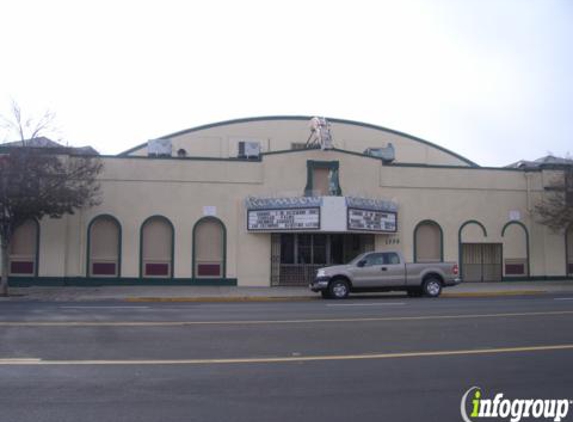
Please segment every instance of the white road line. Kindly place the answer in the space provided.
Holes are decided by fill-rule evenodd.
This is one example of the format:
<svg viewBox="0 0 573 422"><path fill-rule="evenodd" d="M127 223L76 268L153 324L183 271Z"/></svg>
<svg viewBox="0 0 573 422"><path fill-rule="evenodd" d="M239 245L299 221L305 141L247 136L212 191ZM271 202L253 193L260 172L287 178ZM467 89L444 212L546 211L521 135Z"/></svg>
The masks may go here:
<svg viewBox="0 0 573 422"><path fill-rule="evenodd" d="M101 310L108 309L149 309L149 306L137 306L139 305L133 306L107 306L103 305L101 306L61 306L58 308L63 309L103 309Z"/></svg>
<svg viewBox="0 0 573 422"><path fill-rule="evenodd" d="M33 358L8 358L4 359L0 359L0 365L24 365L39 364L41 363L41 359Z"/></svg>
<svg viewBox="0 0 573 422"><path fill-rule="evenodd" d="M374 306L395 306L404 305L407 303L403 302L385 302L381 303L360 303L338 304L326 304L326 306L331 307L347 307Z"/></svg>
<svg viewBox="0 0 573 422"><path fill-rule="evenodd" d="M560 345L552 345L474 349L427 351L422 351L391 353L356 354L342 355L291 356L283 357L231 358L209 359L157 359L153 360L133 359L101 360L54 360L32 359L0 359L0 366L15 365L191 365L236 364L278 363L324 361L351 360L364 360L429 357L455 356L512 353L537 352L569 350L573 350L573 344L564 344Z"/></svg>
<svg viewBox="0 0 573 422"><path fill-rule="evenodd" d="M297 319L283 320L231 320L209 321L97 321L0 321L0 327L82 327L101 326L120 327L124 326L135 327L198 326L227 325L258 325L328 323L386 322L415 321L426 321L492 318L533 317L548 316L573 316L573 310L563 310L561 311L526 312L484 314L462 314L440 315L394 316L372 317L338 318Z"/></svg>
<svg viewBox="0 0 573 422"><path fill-rule="evenodd" d="M573 300L573 297L567 297L565 298L554 298L554 300L564 301L568 301Z"/></svg>

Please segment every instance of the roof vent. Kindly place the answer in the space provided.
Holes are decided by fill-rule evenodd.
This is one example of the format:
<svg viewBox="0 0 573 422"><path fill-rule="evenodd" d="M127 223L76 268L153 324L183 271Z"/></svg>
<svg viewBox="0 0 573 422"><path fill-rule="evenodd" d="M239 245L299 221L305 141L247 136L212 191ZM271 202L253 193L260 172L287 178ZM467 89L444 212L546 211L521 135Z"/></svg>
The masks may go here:
<svg viewBox="0 0 573 422"><path fill-rule="evenodd" d="M156 139L154 140L148 140L148 157L172 157L172 145L170 139Z"/></svg>
<svg viewBox="0 0 573 422"><path fill-rule="evenodd" d="M392 163L395 159L395 151L394 147L392 143L388 143L388 145L384 148L367 148L364 152L364 154L379 158L385 163Z"/></svg>
<svg viewBox="0 0 573 422"><path fill-rule="evenodd" d="M259 158L261 150L260 144L259 142L245 141L239 141L238 146L238 158Z"/></svg>

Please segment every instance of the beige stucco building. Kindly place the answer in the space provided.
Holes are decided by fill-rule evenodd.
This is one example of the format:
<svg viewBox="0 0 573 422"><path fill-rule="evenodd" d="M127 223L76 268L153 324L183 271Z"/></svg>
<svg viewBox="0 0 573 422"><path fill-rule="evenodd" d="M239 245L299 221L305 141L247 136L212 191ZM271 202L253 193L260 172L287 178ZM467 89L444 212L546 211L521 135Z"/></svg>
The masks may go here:
<svg viewBox="0 0 573 422"><path fill-rule="evenodd" d="M566 233L555 233L533 220L532 210L558 172L554 166L516 166L509 168L483 168L463 157L422 139L378 126L339 119L328 119L332 143L319 144L327 128L321 127L307 145L310 133L308 115L243 119L207 125L171 134L114 156L102 156L105 168L100 177L104 199L100 205L61 219L27 223L19 228L11 252L11 283L126 284L236 284L240 286L306 285L318 267L344 262L360 252L370 250L400 250L409 261L459 261L463 278L467 281L573 277L573 228Z"/></svg>

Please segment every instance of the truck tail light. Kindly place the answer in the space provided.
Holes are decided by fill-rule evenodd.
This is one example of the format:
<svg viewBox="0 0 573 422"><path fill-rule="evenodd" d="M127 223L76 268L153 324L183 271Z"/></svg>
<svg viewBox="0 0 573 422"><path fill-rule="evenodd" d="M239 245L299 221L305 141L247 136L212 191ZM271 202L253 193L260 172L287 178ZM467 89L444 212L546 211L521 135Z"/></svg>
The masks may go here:
<svg viewBox="0 0 573 422"><path fill-rule="evenodd" d="M458 275L459 273L459 269L458 264L454 264L453 268L452 266L452 271L454 275Z"/></svg>

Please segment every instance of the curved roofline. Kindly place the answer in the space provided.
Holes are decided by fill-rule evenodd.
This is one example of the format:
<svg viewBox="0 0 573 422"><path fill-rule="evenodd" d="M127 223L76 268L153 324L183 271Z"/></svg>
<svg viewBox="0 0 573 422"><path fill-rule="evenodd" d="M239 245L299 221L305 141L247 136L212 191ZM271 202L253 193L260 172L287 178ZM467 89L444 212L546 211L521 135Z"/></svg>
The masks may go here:
<svg viewBox="0 0 573 422"><path fill-rule="evenodd" d="M314 116L294 115L279 115L275 116L264 116L234 119L203 125L179 131L162 136L156 139L164 139L211 128L228 125L260 121L281 120L306 121L310 120ZM426 140L406 133L373 124L350 120L326 117L329 122L352 125L377 130L405 137L415 141L437 149L465 162L472 167L479 167L478 164L452 151ZM146 142L120 153L119 156L126 155L139 149L146 146Z"/></svg>

